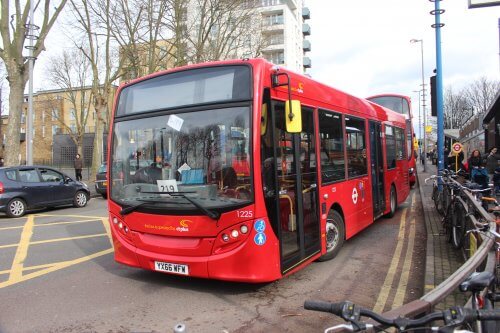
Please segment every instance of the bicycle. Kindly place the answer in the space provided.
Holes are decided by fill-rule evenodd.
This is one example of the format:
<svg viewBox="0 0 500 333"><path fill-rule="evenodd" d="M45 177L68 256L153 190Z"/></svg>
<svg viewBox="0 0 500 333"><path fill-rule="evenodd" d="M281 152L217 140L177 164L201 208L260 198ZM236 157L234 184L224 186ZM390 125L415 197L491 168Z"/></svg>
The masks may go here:
<svg viewBox="0 0 500 333"><path fill-rule="evenodd" d="M426 184L429 179L434 180L433 188L433 192L438 191L437 186L437 179L442 179L442 196L437 200L440 202L435 205L443 210L442 224L444 232L447 236L447 241L452 243L455 248L460 248L463 241L463 237L460 228L465 229L465 224L464 217L467 212L466 207L467 206L461 195L461 190L465 188L457 182L452 180L456 178L455 173L444 170L443 172L443 176L434 175L429 178L425 179Z"/></svg>
<svg viewBox="0 0 500 333"><path fill-rule="evenodd" d="M417 319L412 319L404 317L400 317L393 319L385 317L370 310L356 305L348 301L337 303L332 303L320 301L307 301L303 304L305 309L310 310L331 313L346 320L350 324L342 324L333 326L325 329L324 333L341 331L356 332L376 332L382 330L378 326L395 328L399 332L405 332L420 329L429 329L428 324L435 321L442 321L443 325L429 327L434 332L460 332L464 333L469 331L458 330L456 329L473 322L477 320L481 322L495 320L500 320L500 310L496 309L488 310L482 310L465 308L460 306L455 306L443 311L436 311ZM361 321L361 317L367 317L373 319L378 325L373 324ZM495 331L486 331L482 333L498 333Z"/></svg>

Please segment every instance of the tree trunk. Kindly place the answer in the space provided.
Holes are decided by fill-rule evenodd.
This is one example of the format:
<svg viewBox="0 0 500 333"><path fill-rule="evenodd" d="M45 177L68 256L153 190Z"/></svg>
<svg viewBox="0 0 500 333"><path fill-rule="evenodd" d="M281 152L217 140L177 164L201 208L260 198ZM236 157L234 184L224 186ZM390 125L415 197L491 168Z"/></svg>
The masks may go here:
<svg viewBox="0 0 500 333"><path fill-rule="evenodd" d="M8 123L6 131L5 148L5 155L4 157L6 166L14 166L19 165L21 161L20 142L20 138L21 116L23 104L23 94L26 82L23 82L22 75L11 75L9 72L10 82L9 105L9 112ZM18 76L18 80L14 79Z"/></svg>
<svg viewBox="0 0 500 333"><path fill-rule="evenodd" d="M103 162L102 158L103 154L103 135L105 122L104 119L106 119L107 105L102 103L98 103L95 106L97 115L96 120L95 132L93 153L92 164L90 172L90 179L92 179L97 173L98 168Z"/></svg>

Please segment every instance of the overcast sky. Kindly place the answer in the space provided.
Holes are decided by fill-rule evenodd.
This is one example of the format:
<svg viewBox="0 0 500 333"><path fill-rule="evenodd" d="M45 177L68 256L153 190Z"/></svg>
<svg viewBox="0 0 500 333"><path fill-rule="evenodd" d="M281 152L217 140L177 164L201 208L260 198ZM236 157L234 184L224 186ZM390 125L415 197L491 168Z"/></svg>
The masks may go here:
<svg viewBox="0 0 500 333"><path fill-rule="evenodd" d="M416 109L418 94L413 92L420 89L421 80L421 54L420 43L410 43L410 39L423 39L425 83L429 83L429 77L436 65L436 55L435 29L431 28L435 18L428 13L434 9L434 3L426 0L304 0L311 11L310 25L312 50L308 55L312 61L310 72L313 78L339 89L360 97L386 92L392 92L411 96ZM468 9L468 0L442 0L439 5L446 10L441 16L441 22L446 24L441 30L442 48L443 82L444 87L452 86L456 91L482 76L498 80L500 76L499 47L499 30L500 6L472 9Z"/></svg>

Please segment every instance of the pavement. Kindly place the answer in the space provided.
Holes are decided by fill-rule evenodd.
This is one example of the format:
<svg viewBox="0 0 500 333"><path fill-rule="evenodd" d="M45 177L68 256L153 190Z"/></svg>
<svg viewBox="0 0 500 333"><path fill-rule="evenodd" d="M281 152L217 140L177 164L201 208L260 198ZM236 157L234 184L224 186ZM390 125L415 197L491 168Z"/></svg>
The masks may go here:
<svg viewBox="0 0 500 333"><path fill-rule="evenodd" d="M423 208L427 234L426 268L424 293L426 294L445 280L461 266L464 262L461 250L454 249L452 245L448 242L442 228L441 222L442 218L436 210L432 197L432 182L425 184L424 180L432 175L437 174L437 169L435 165L427 163L425 173L423 170L423 164L417 166L418 187L420 191ZM458 291L451 294L435 307L437 309L445 309L455 305L464 305L468 298L463 294Z"/></svg>

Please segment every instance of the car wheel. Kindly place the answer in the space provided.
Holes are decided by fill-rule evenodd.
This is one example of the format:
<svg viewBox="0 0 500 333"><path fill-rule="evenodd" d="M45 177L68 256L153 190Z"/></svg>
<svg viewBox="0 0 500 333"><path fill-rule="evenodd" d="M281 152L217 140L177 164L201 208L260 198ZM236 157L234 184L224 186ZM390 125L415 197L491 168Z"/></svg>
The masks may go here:
<svg viewBox="0 0 500 333"><path fill-rule="evenodd" d="M87 203L88 199L87 198L87 194L83 191L77 191L74 197L74 206L77 207L85 207Z"/></svg>
<svg viewBox="0 0 500 333"><path fill-rule="evenodd" d="M344 242L345 232L345 228L343 219L341 215L335 210L331 210L328 216L326 223L326 246L327 252L318 259L318 261L325 261L333 259L337 255L341 248Z"/></svg>
<svg viewBox="0 0 500 333"><path fill-rule="evenodd" d="M6 213L9 217L20 217L24 215L26 211L26 204L23 199L18 198L14 198L8 203Z"/></svg>

